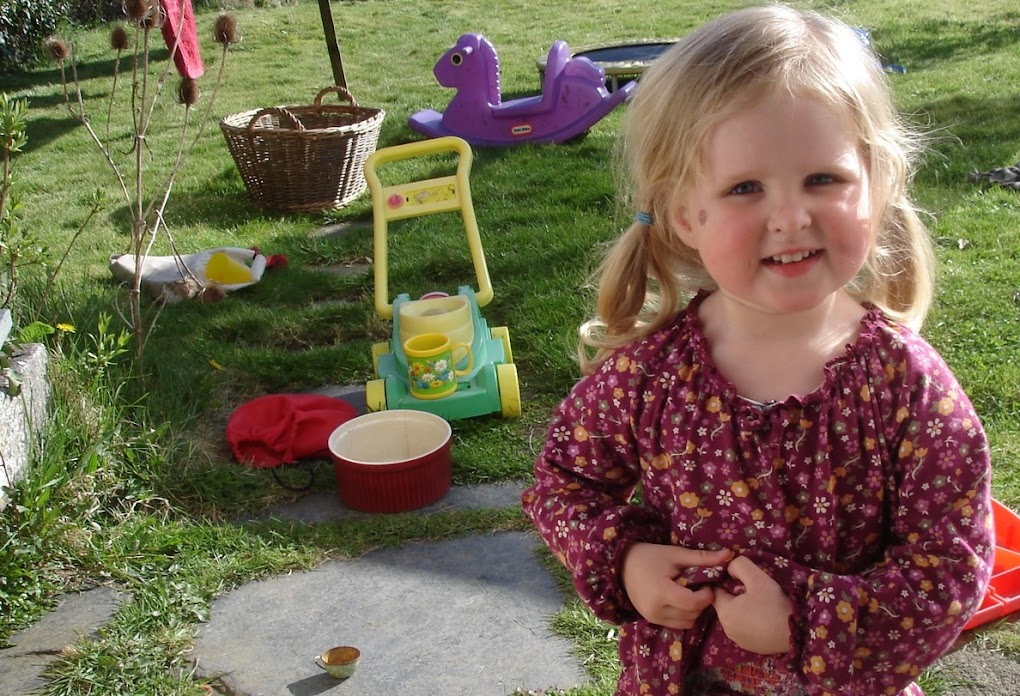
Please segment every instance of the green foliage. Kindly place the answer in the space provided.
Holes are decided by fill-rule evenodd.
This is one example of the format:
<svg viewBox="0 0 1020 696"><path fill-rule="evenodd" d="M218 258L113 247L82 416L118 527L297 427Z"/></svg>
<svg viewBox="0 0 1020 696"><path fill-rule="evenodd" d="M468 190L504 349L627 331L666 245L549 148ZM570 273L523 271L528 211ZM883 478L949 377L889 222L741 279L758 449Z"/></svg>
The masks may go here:
<svg viewBox="0 0 1020 696"><path fill-rule="evenodd" d="M124 18L124 12L120 0L76 0L64 3L64 10L66 14L66 18L70 21L83 26L91 26L101 22L105 22Z"/></svg>
<svg viewBox="0 0 1020 696"><path fill-rule="evenodd" d="M48 598L57 587L56 578L47 570L52 570L52 542L59 524L61 512L52 499L61 486L67 482L67 477L52 461L49 466L32 467L24 481L5 491L11 501L0 519L0 612L0 643L17 627L30 622L49 604Z"/></svg>
<svg viewBox="0 0 1020 696"><path fill-rule="evenodd" d="M13 157L22 151L27 143L27 126L26 117L28 106L27 100L10 98L6 93L0 93L0 307L7 307L11 304L17 285L19 266L27 262L35 261L41 252L37 245L37 240L21 225L23 211L19 192L13 188L14 179Z"/></svg>
<svg viewBox="0 0 1020 696"><path fill-rule="evenodd" d="M61 18L62 4L59 0L5 0L0 6L0 73L21 71L33 65L39 57L43 40L55 31Z"/></svg>
<svg viewBox="0 0 1020 696"><path fill-rule="evenodd" d="M47 337L55 333L56 328L44 322L39 321L35 321L20 328L18 334L18 343L43 343Z"/></svg>

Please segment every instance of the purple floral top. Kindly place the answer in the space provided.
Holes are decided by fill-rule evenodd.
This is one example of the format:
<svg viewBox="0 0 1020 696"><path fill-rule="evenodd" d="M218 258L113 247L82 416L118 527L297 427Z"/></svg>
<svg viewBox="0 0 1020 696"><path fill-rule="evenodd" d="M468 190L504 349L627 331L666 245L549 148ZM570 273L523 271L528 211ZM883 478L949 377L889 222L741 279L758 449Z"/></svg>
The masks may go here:
<svg viewBox="0 0 1020 696"><path fill-rule="evenodd" d="M576 385L552 417L547 441L535 467L536 483L523 494L523 506L549 547L572 573L579 594L599 618L621 625L619 694L741 693L740 687L710 677L766 663L775 672L776 693L894 695L910 687L914 678L949 648L982 600L989 578L994 545L991 532L989 448L971 403L938 353L917 335L871 308L862 320L858 339L827 366L824 384L812 394L765 406L742 400L731 383L715 369L697 315L701 295L671 325L620 351ZM626 597L618 569L623 551L637 540L700 549L730 548L750 558L777 581L793 603L791 653L765 658L742 650L727 638L710 607L690 630L672 630L643 621ZM723 568L694 568L677 580L689 586L703 582L733 584ZM643 503L631 500L640 483ZM708 677L713 690L695 689Z"/></svg>

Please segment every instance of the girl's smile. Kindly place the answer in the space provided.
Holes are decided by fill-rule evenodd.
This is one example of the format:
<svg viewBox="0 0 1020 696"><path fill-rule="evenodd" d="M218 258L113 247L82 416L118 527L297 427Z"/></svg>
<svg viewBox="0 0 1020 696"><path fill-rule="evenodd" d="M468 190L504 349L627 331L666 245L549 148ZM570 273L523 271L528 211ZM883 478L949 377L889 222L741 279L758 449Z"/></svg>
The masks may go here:
<svg viewBox="0 0 1020 696"><path fill-rule="evenodd" d="M767 258L763 260L764 264L773 268L778 273L793 275L798 275L806 271L810 268L810 264L818 260L819 256L823 253L821 249L811 249L813 250L794 251L784 252Z"/></svg>

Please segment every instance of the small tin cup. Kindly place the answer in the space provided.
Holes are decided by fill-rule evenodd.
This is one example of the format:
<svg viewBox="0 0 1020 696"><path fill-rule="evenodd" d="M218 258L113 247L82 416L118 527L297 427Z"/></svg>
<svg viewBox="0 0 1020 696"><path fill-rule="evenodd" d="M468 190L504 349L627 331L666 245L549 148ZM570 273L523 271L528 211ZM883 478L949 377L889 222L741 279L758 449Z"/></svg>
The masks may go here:
<svg viewBox="0 0 1020 696"><path fill-rule="evenodd" d="M346 679L353 675L355 671L361 656L360 650L351 646L340 646L331 648L312 660L333 677L339 679Z"/></svg>

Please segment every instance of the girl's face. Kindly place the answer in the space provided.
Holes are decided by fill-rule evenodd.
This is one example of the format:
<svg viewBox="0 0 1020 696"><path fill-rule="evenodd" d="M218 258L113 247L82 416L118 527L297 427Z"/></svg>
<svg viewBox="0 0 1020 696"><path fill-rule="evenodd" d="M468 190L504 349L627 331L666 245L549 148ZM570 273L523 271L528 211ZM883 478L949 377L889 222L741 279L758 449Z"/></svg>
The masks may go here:
<svg viewBox="0 0 1020 696"><path fill-rule="evenodd" d="M702 149L702 178L681 198L671 217L674 228L686 244L697 250L706 269L723 295L751 308L772 314L810 310L843 288L862 269L874 239L868 172L860 152L855 131L849 119L818 100L783 95L767 97L721 122L710 130Z"/></svg>

